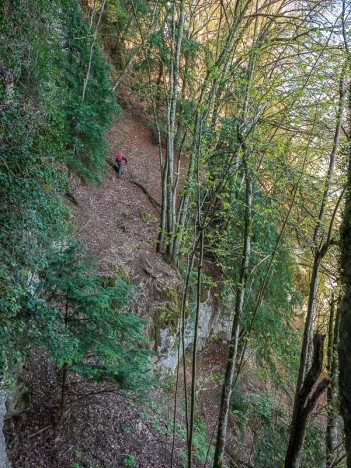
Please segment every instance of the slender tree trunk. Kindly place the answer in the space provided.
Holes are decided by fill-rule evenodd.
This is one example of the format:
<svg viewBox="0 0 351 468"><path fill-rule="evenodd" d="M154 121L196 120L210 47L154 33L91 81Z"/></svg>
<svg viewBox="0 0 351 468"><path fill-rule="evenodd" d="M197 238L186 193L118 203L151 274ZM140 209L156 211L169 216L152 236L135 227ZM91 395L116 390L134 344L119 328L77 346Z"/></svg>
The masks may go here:
<svg viewBox="0 0 351 468"><path fill-rule="evenodd" d="M176 116L178 95L180 60L185 18L185 0L181 1L178 25L177 27L177 2L173 1L172 28L172 33L170 49L169 96L167 110L167 144L165 170L166 184L163 184L162 188L166 193L162 195L162 202L166 201L166 208L165 208L167 220L166 233L163 232L165 223L161 221L161 230L159 248L162 252L164 246L167 234L169 238L166 250L171 257L173 247L176 212L176 193L174 189L174 167L176 124Z"/></svg>
<svg viewBox="0 0 351 468"><path fill-rule="evenodd" d="M332 148L330 155L328 169L325 181L323 194L321 202L319 214L314 232L313 240L315 248L314 251L312 272L309 291L308 304L302 344L300 358L299 372L295 392L294 404L290 431L289 448L293 443L299 430L295 425L300 424L299 412L301 409L300 393L306 374L311 362L312 347L313 325L315 314L318 290L319 272L322 260L326 253L330 244L330 237L322 247L322 229L329 197L331 183L334 170L336 157L339 144L345 93L344 88L344 80L345 70L343 70L340 81L339 94L339 98L337 114L337 119ZM300 450L301 450L304 438L305 425L302 435ZM295 462L298 463L299 457L297 453ZM289 466L300 466L298 464ZM290 456L287 451L287 457Z"/></svg>
<svg viewBox="0 0 351 468"><path fill-rule="evenodd" d="M180 250L182 243L183 237L183 233L186 226L188 215L189 204L193 188L194 176L195 172L196 160L199 161L200 155L200 143L202 135L202 122L200 114L198 117L198 125L196 125L196 132L195 132L197 144L196 145L196 158L193 154L190 160L188 169L187 174L187 180L186 184L180 205L177 220L174 238L172 254L172 262L175 262L179 255Z"/></svg>
<svg viewBox="0 0 351 468"><path fill-rule="evenodd" d="M167 127L166 160L167 158L166 167L166 202L167 224L167 233L169 237L173 232L174 221L172 209L173 205L173 183L174 161L174 149L175 123L173 109L176 108L177 101L175 77L176 55L177 46L176 48L177 34L176 22L177 16L177 8L176 1L173 1L172 30L172 36L170 46L170 62L169 85L169 94L167 110ZM167 253L169 248L170 239L168 239Z"/></svg>
<svg viewBox="0 0 351 468"><path fill-rule="evenodd" d="M294 417L287 450L284 467L287 468L298 468L300 465L300 457L304 439L308 418L309 415L315 406L319 398L330 382L329 378L322 379L314 390L313 389L317 383L322 371L323 361L323 352L325 335L317 333L314 337L313 345L314 349L312 364L304 380L300 391L298 392L296 410L293 416Z"/></svg>
<svg viewBox="0 0 351 468"><path fill-rule="evenodd" d="M300 363L298 379L296 390L296 396L299 391L306 373L306 368L309 362L308 356L308 352L310 345L310 338L313 331L313 323L315 315L316 304L318 288L319 274L321 259L319 252L316 252L313 261L313 265L311 278L309 290L309 294L307 311L304 331L302 347L300 358Z"/></svg>
<svg viewBox="0 0 351 468"><path fill-rule="evenodd" d="M176 418L177 398L179 377L180 355L180 349L182 349L183 367L184 389L185 418L186 428L186 439L188 443L189 437L188 405L187 388L187 383L185 351L185 336L186 308L190 278L192 273L196 250L198 243L198 239L195 238L192 251L188 260L188 265L184 288L182 296L181 317L181 324L179 328L178 356L177 361L177 378L174 401L173 422L173 436L171 456L171 467L173 467L173 463L175 446L176 422Z"/></svg>
<svg viewBox="0 0 351 468"><path fill-rule="evenodd" d="M196 387L196 369L198 329L199 319L200 314L201 294L201 278L203 266L204 248L204 231L202 227L200 227L200 249L197 272L197 297L195 318L194 333L194 337L192 359L192 371L191 394L190 419L190 423L188 443L188 468L191 468L192 464L192 455L193 439L194 431L195 411L196 401L195 403Z"/></svg>
<svg viewBox="0 0 351 468"><path fill-rule="evenodd" d="M339 387L342 413L344 421L345 439L345 446L347 457L347 466L351 468L351 157L350 157L349 180L345 206L341 244L342 257L341 262L341 267L343 278L344 294L341 305L340 332L340 338L338 350L339 360Z"/></svg>
<svg viewBox="0 0 351 468"><path fill-rule="evenodd" d="M159 67L158 77L156 85L156 95L155 99L156 111L157 116L159 117L160 113L161 99L162 90L161 83L162 85L163 69L163 64L162 60L160 60Z"/></svg>
<svg viewBox="0 0 351 468"><path fill-rule="evenodd" d="M67 363L64 363L62 367L61 393L60 406L60 410L58 419L56 423L55 424L55 430L60 424L64 416L64 413L66 405L66 389L67 381L68 367ZM68 297L66 297L65 306L65 311L64 322L66 328L68 324L68 320L69 306Z"/></svg>
<svg viewBox="0 0 351 468"><path fill-rule="evenodd" d="M68 368L66 363L65 363L62 368L62 373L61 390L60 411L58 420L56 424L58 426L62 420L64 415L64 413L66 406L66 390L67 378Z"/></svg>
<svg viewBox="0 0 351 468"><path fill-rule="evenodd" d="M339 387L341 408L344 422L345 438L345 445L347 460L347 466L351 468L351 82L350 85L348 99L349 123L348 146L348 176L345 206L341 231L341 259L340 263L341 277L344 293L341 304L340 321L340 330L338 351L339 361ZM348 45L348 39L344 22L346 17L346 0L344 0L342 16L343 20L343 31L345 46L348 56L348 63L349 69L351 72L351 51Z"/></svg>
<svg viewBox="0 0 351 468"><path fill-rule="evenodd" d="M340 312L340 307L337 306L337 302L332 294L329 320L328 335L327 365L327 369L331 382L327 390L327 416L326 439L326 466L327 468L331 467L334 460L334 453L337 446L338 431L337 418L338 411L337 406L338 393L337 384L337 355L336 357L339 330ZM336 314L334 312L337 307Z"/></svg>
<svg viewBox="0 0 351 468"><path fill-rule="evenodd" d="M89 80L91 68L93 53L93 52L95 45L98 32L98 29L102 16L105 6L106 0L103 0L99 17L96 26L95 31L91 45L87 72L84 81L83 86L82 97L82 101L84 101L86 93L86 91ZM96 2L94 2L93 12L92 13L90 25L90 29L88 30L91 30L96 5Z"/></svg>
<svg viewBox="0 0 351 468"><path fill-rule="evenodd" d="M224 379L219 416L217 437L213 467L220 468L223 466L223 460L228 419L232 389L235 373L235 368L237 356L240 323L243 310L246 285L251 250L252 220L252 182L246 162L245 174L246 178L246 202L245 225L243 253L242 262L236 294L236 299L233 323L232 326L231 337L225 375Z"/></svg>
<svg viewBox="0 0 351 468"><path fill-rule="evenodd" d="M345 94L344 84L345 68L342 72L339 85L339 99L336 120L336 125L333 142L333 145L329 161L329 165L324 187L324 191L321 203L320 210L314 233L313 240L315 247L315 254L314 258L312 278L310 286L309 304L308 309L305 328L305 333L307 328L307 334L304 338L303 347L307 350L301 354L301 364L298 382L299 386L306 373L311 361L312 350L313 324L315 313L316 301L318 290L318 279L320 263L320 246L322 241L321 236L325 214L329 199L330 188L335 166L336 157L339 145Z"/></svg>
<svg viewBox="0 0 351 468"><path fill-rule="evenodd" d="M161 215L159 235L156 250L157 251L162 253L164 251L165 247L166 238L168 229L167 228L167 183L168 163L168 159L166 155L166 158L163 169L161 165L162 177L162 196Z"/></svg>

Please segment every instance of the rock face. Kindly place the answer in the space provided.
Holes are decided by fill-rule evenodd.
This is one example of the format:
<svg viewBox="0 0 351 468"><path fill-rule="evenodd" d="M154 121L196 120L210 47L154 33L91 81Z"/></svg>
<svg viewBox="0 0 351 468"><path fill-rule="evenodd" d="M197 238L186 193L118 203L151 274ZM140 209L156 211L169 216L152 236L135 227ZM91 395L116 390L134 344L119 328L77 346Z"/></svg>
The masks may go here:
<svg viewBox="0 0 351 468"><path fill-rule="evenodd" d="M182 355L182 346L179 339L181 325L182 305L182 299L184 280L179 273L159 257L146 253L140 254L136 262L131 251L127 253L123 246L126 261L108 265L113 274L117 274L127 283L135 286L135 293L129 309L140 317L146 320L146 331L156 355L155 365L159 370L174 373L178 362L178 349ZM215 335L225 339L230 337L231 323L231 318L233 307L233 299L228 293L225 304L216 299L209 288L202 295L202 301L200 305L198 332L198 351L202 350L208 337ZM190 297L186 305L184 343L186 351L190 349L194 336L195 302L194 297Z"/></svg>
<svg viewBox="0 0 351 468"><path fill-rule="evenodd" d="M206 340L212 334L228 338L230 334L230 309L229 304L220 306L216 305L208 290L206 300L200 304L200 309L198 331L198 352L205 346ZM156 364L157 368L169 371L173 373L175 372L178 360L178 347L181 356L182 352L182 344L179 339L180 318L176 328L170 327L160 328L159 334L160 336L160 341L157 347L157 353L159 358ZM186 319L184 338L185 349L189 348L193 341L194 337L194 314L190 313Z"/></svg>
<svg viewBox="0 0 351 468"><path fill-rule="evenodd" d="M8 468L12 467L8 459L5 440L3 432L4 420L6 413L6 407L5 403L6 399L6 394L4 390L0 390L0 467L3 468Z"/></svg>

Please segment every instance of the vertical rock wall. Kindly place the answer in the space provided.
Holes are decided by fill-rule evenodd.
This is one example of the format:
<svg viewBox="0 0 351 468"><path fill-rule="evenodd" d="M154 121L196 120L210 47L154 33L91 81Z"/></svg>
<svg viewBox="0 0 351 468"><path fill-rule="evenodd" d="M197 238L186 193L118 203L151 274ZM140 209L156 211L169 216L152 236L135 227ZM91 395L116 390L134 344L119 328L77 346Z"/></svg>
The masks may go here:
<svg viewBox="0 0 351 468"><path fill-rule="evenodd" d="M207 299L200 305L199 325L198 332L198 350L200 351L205 345L206 341L212 334L227 338L230 336L230 322L231 324L230 314L231 310L228 304L217 307L208 291ZM174 373L176 369L178 357L179 335L179 321L178 328L165 327L160 329L160 342L157 348L157 353L159 358L156 364L157 368L167 370ZM186 322L184 337L184 342L186 350L192 344L194 337L194 317L190 314ZM182 346L180 342L180 356L182 353Z"/></svg>

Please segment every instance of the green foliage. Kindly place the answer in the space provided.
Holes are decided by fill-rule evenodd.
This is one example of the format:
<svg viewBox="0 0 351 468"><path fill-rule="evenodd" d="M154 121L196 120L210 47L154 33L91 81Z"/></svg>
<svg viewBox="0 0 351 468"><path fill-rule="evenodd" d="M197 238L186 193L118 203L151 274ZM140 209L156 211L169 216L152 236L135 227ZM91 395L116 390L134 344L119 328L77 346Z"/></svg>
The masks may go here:
<svg viewBox="0 0 351 468"><path fill-rule="evenodd" d="M143 223L147 223L150 217L150 214L145 212L142 212L140 216L141 220Z"/></svg>
<svg viewBox="0 0 351 468"><path fill-rule="evenodd" d="M240 429L242 433L249 431L253 434L253 449L255 453L253 465L260 467L269 467L282 466L285 457L285 453L289 434L289 413L286 406L282 403L275 400L274 395L266 393L261 394L249 392L244 392L239 382L234 388L231 400L232 413L235 415ZM309 423L301 459L301 466L312 467L320 467L324 466L324 431L320 421L312 421Z"/></svg>
<svg viewBox="0 0 351 468"><path fill-rule="evenodd" d="M123 424L122 427L122 431L125 433L130 433L131 431L131 429L129 425L125 424Z"/></svg>
<svg viewBox="0 0 351 468"><path fill-rule="evenodd" d="M133 455L129 454L123 459L123 463L122 463L124 467L130 467L130 468L138 466L137 465L137 461L135 457Z"/></svg>
<svg viewBox="0 0 351 468"><path fill-rule="evenodd" d="M174 429L173 418L173 412L168 409L165 414L165 406L169 408L170 401L164 401L165 405L159 405L161 404L150 399L145 401L147 404L144 408L143 417L147 418L152 424L156 431L163 436L172 437ZM203 463L207 460L209 467L213 456L214 448L211 444L212 441L210 440L207 426L201 421L199 417L195 417L193 445L195 459L202 463ZM186 426L182 423L176 421L175 430L177 440L184 444L186 443L187 433ZM180 451L182 458L186 459L186 452ZM184 417L184 415L181 410L181 416ZM173 381L171 385L175 384Z"/></svg>
<svg viewBox="0 0 351 468"><path fill-rule="evenodd" d="M55 319L48 312L45 302L36 294L36 278L46 264L46 253L49 246L65 232L68 212L60 203L59 192L65 189L65 180L58 163L64 159L63 145L64 133L63 115L59 110L61 94L56 83L60 72L55 65L57 48L54 44L59 39L54 24L56 8L40 0L33 2L5 2L2 8L1 35L2 46L0 60L8 77L7 81L0 81L1 123L0 137L2 150L0 160L0 253L2 261L0 268L0 307L3 312L0 319L0 343L2 354L1 368L9 367L26 356L31 344L36 345L36 338L40 339Z"/></svg>
<svg viewBox="0 0 351 468"><path fill-rule="evenodd" d="M48 347L51 359L55 361L59 367L66 363L72 371L79 372L87 378L99 381L108 379L114 381L124 388L139 389L150 381L148 372L150 367L149 352L140 346L147 341L143 337L143 322L134 315L123 311L132 290L117 275L106 280L95 273L96 265L88 263L83 257L81 248L75 245L69 245L59 250L55 249L52 254L42 280L40 287L47 301L58 318L55 324L56 330Z"/></svg>
<svg viewBox="0 0 351 468"><path fill-rule="evenodd" d="M270 423L268 421L260 427L260 433L256 440L256 449L255 466L265 466L269 467L280 466L284 461L288 438L289 420L285 418L274 418ZM325 433L320 421L311 421L308 426L301 456L301 466L315 468L321 468L325 466L325 456L324 443Z"/></svg>
<svg viewBox="0 0 351 468"><path fill-rule="evenodd" d="M274 401L271 394L261 394L249 392L244 392L242 389L241 381L238 381L231 396L231 405L233 414L237 417L237 421L241 430L244 430L250 426L253 432L258 432L263 425L270 424L273 418L282 417L286 416L285 410Z"/></svg>
<svg viewBox="0 0 351 468"><path fill-rule="evenodd" d="M324 442L325 438L325 429L323 424L321 420L312 416L308 424L301 459L301 466L321 468L325 467L325 446Z"/></svg>
<svg viewBox="0 0 351 468"><path fill-rule="evenodd" d="M67 177L64 170L67 165L75 170L86 180L100 181L108 148L105 135L116 105L109 81L109 70L104 63L98 39L92 48L92 37L83 21L79 3L64 0L53 3L38 0L21 2L4 0L1 10L1 39L0 64L4 79L0 79L0 141L1 145L0 168L0 253L2 261L0 267L0 344L1 350L0 365L2 373L12 369L16 363L25 359L34 347L50 347L59 362L77 360L76 347L79 343L86 347L82 354L95 344L79 335L73 338L73 330L68 333L62 323L62 310L48 303L44 291L43 274L53 268L52 254L54 247L66 242L71 214L62 202L62 195L68 190ZM118 325L120 330L128 326L129 320L132 326L132 338L141 334L141 326L130 315L118 314ZM107 290L99 297L105 305L117 299L108 296ZM101 369L100 374L110 372L111 358L99 350L107 360L105 370ZM86 94L82 95L84 81L88 76ZM126 379L121 370L118 379ZM121 353L120 366L126 358ZM126 292L121 284L117 289ZM88 72L91 49L91 66ZM60 338L55 345L56 334ZM108 335L110 344L113 337Z"/></svg>
<svg viewBox="0 0 351 468"><path fill-rule="evenodd" d="M64 46L61 63L64 82L67 88L63 109L66 125L67 150L66 155L67 164L84 180L99 182L105 169L105 163L108 153L108 145L105 136L110 125L112 113L118 109L115 102L115 97L109 79L109 69L104 62L99 43L95 43L95 29L90 30L83 20L82 13L77 1L63 1L64 11L62 18L62 23ZM87 81L86 91L83 97L84 82Z"/></svg>
<svg viewBox="0 0 351 468"><path fill-rule="evenodd" d="M256 306L257 295L262 285L275 248L278 236L279 213L275 206L260 190L256 189L253 196L253 203L250 268L246 281L248 290L245 299L242 321L242 328L250 333L248 345L256 351L256 356L263 372L266 368L270 377L280 386L282 379L280 368L287 370L285 378L293 378L297 368L299 356L298 334L294 328L295 318L295 307L300 304L301 299L294 287L294 260L283 242L280 247L271 268L269 278L262 303L253 317L253 312ZM221 215L226 221L225 227L214 224L212 230L208 236L208 240L223 270L225 281L222 293L225 300L234 296L239 276L239 271L241 258L245 215L245 193L237 174L234 174L228 184L228 188L221 201Z"/></svg>

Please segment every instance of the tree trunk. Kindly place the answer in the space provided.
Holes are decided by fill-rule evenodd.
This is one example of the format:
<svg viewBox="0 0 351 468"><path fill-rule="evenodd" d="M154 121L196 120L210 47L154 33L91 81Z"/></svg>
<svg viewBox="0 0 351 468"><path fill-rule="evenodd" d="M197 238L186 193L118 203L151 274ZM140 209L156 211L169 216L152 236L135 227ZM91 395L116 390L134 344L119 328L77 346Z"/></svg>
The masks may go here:
<svg viewBox="0 0 351 468"><path fill-rule="evenodd" d="M300 365L295 397L296 397L301 387L310 361L308 357L309 351L311 344L311 335L313 332L313 323L315 315L316 304L318 288L319 273L321 261L321 257L317 251L313 260L312 276L310 282L308 304L303 339L300 358Z"/></svg>
<svg viewBox="0 0 351 468"><path fill-rule="evenodd" d="M60 393L60 409L58 418L53 428L55 433L62 421L63 420L66 407L66 387L67 381L68 367L66 363L62 366L61 392Z"/></svg>
<svg viewBox="0 0 351 468"><path fill-rule="evenodd" d="M68 367L67 363L64 363L62 367L61 393L60 407L60 411L59 416L54 428L56 430L60 424L64 416L64 413L66 405L66 387L67 381ZM69 319L68 313L69 311L69 307L68 296L66 296L64 321L65 327L67 327Z"/></svg>
<svg viewBox="0 0 351 468"><path fill-rule="evenodd" d="M230 58L233 51L236 33L245 13L249 7L250 1L246 2L242 9L240 0L236 0L234 10L234 19L223 47L214 66L207 73L202 85L196 114L195 133L193 140L193 144L194 151L190 158L188 174L192 177L194 173L195 164L193 160L198 156L200 145L198 139L198 135L202 133L202 125L206 118L213 108L212 104L217 91L217 87L220 80L226 72L230 64ZM185 188L184 195L184 203L181 204L182 210L176 214L176 189L173 179L173 172L174 156L175 120L176 105L177 103L175 99L174 106L170 101L168 105L167 126L168 131L167 136L168 141L167 150L170 156L169 161L167 180L165 187L167 194L164 198L167 205L167 233L162 233L165 223L161 224L159 239L164 239L163 243L159 244L159 251L163 250L167 235L169 235L169 243L167 247L167 252L170 256L172 262L175 262L179 254L182 242L182 232L185 223L188 217L188 208L190 197L192 178L188 179L188 187ZM174 68L175 73L170 73L170 90L169 97L171 102L173 85L178 85L181 41L180 43L178 39L176 55L174 53L175 49L173 46L173 55L171 51L171 57L175 55ZM178 38L182 39L185 16L184 0L181 2ZM173 94L173 98L177 96L177 91ZM171 78L175 76L176 80ZM174 120L171 119L173 114Z"/></svg>
<svg viewBox="0 0 351 468"><path fill-rule="evenodd" d="M174 188L174 161L176 126L176 116L178 95L180 60L185 18L185 0L181 1L178 25L177 24L177 2L173 1L172 28L172 35L170 43L170 60L169 87L167 111L167 134L166 159L163 177L162 192L162 203L166 207L162 206L162 214L165 213L167 224L162 216L160 229L159 246L160 251L164 250L166 240L168 241L166 249L167 253L171 256L173 248L174 235L174 231L176 223L176 192Z"/></svg>
<svg viewBox="0 0 351 468"><path fill-rule="evenodd" d="M316 333L314 337L313 344L314 351L313 355L312 364L304 380L300 391L298 392L296 405L294 411L290 434L289 443L285 459L284 468L298 468L300 465L300 457L304 439L309 414L311 413L321 395L330 382L329 378L323 379L313 391L313 388L317 383L322 371L323 361L323 355L325 335Z"/></svg>
<svg viewBox="0 0 351 468"><path fill-rule="evenodd" d="M332 178L334 171L337 152L339 144L342 120L342 116L344 105L344 97L345 93L344 86L344 80L345 70L343 70L339 87L339 99L333 145L329 161L329 165L326 177L322 199L318 218L314 232L313 241L315 248L313 263L312 278L310 283L309 300L305 326L303 342L301 354L301 358L297 388L298 393L303 380L310 365L312 350L313 322L315 314L316 302L318 290L318 280L320 264L324 253L320 247L322 241L321 236L325 214L328 202Z"/></svg>
<svg viewBox="0 0 351 468"><path fill-rule="evenodd" d="M90 52L88 66L86 76L83 83L82 100L83 101L84 101L86 93L86 91L89 80L91 68L93 53L97 37L98 32L98 28L104 11L106 0L103 0L99 17L96 25L95 32L93 36L93 39L90 48ZM94 14L95 10L96 2L94 2L94 6L91 18L90 28L89 31L91 30L93 21Z"/></svg>
<svg viewBox="0 0 351 468"><path fill-rule="evenodd" d="M204 231L202 227L200 227L200 249L197 272L197 296L196 309L194 331L194 337L192 359L192 371L191 394L190 419L189 437L188 444L188 468L191 468L192 464L192 456L193 436L194 432L195 410L196 379L196 369L197 347L198 328L200 312L201 296L201 278L203 266L204 248Z"/></svg>
<svg viewBox="0 0 351 468"><path fill-rule="evenodd" d="M348 174L346 198L341 231L341 259L340 263L341 277L344 293L341 304L340 321L340 330L338 351L339 361L339 387L341 408L344 421L345 439L345 446L347 458L347 466L351 468L351 86L350 84L348 105L349 115L348 153L349 158L348 165ZM351 51L348 45L345 29L345 24L343 24L345 47L348 54L348 62L349 68L351 71ZM344 22L346 15L346 1L344 0L342 17Z"/></svg>
<svg viewBox="0 0 351 468"><path fill-rule="evenodd" d="M334 460L334 453L337 446L337 440L338 430L336 417L338 412L337 407L337 400L338 396L337 385L337 359L336 354L339 330L340 308L338 307L335 315L335 311L336 301L333 294L331 302L329 322L328 333L327 367L328 374L330 378L331 382L327 390L327 416L326 439L326 466L327 468L331 467Z"/></svg>
<svg viewBox="0 0 351 468"><path fill-rule="evenodd" d="M322 229L329 197L331 183L334 170L336 157L339 144L345 93L344 88L344 80L345 70L343 70L340 80L336 127L335 129L332 149L330 154L328 170L325 181L323 194L320 207L319 214L315 227L313 238L314 248L312 275L310 283L308 304L301 351L298 377L296 386L292 419L289 446L296 437L297 426L299 423L299 413L301 410L300 394L306 374L311 362L312 348L313 325L315 314L318 290L319 271L322 260L330 246L331 240L329 234L326 242L322 247ZM304 439L304 434L302 434L301 445ZM303 431L305 430L306 424L304 424ZM295 462L298 463L298 457ZM293 464L292 466L299 466ZM288 451L286 456L288 457Z"/></svg>
<svg viewBox="0 0 351 468"><path fill-rule="evenodd" d="M195 136L197 141L196 150L196 157L194 153L191 157L187 173L187 180L182 197L177 218L177 221L174 233L174 238L173 247L171 255L172 259L172 262L175 262L178 258L182 243L184 229L187 221L188 215L189 204L192 192L196 162L200 160L200 143L202 135L202 120L200 115L198 115L196 126Z"/></svg>
<svg viewBox="0 0 351 468"><path fill-rule="evenodd" d="M233 323L232 326L231 337L225 375L224 379L219 416L216 446L213 464L214 468L219 468L223 466L223 460L228 418L230 405L230 401L235 373L235 369L239 337L239 332L245 297L247 274L250 260L252 227L252 181L248 171L247 162L245 171L246 181L246 202L245 225L243 253L242 262L236 294L236 299Z"/></svg>
<svg viewBox="0 0 351 468"><path fill-rule="evenodd" d="M341 266L344 278L343 282L345 290L341 307L340 330L340 337L338 350L339 358L339 387L342 413L344 421L345 439L345 446L347 457L347 466L351 468L351 198L349 192L345 209L343 226L342 247L342 257ZM351 185L351 177L349 182Z"/></svg>
<svg viewBox="0 0 351 468"><path fill-rule="evenodd" d="M161 253L165 250L165 246L167 233L167 181L168 163L168 159L166 155L166 159L164 167L161 166L162 174L162 196L161 215L159 235L157 244L156 251Z"/></svg>

